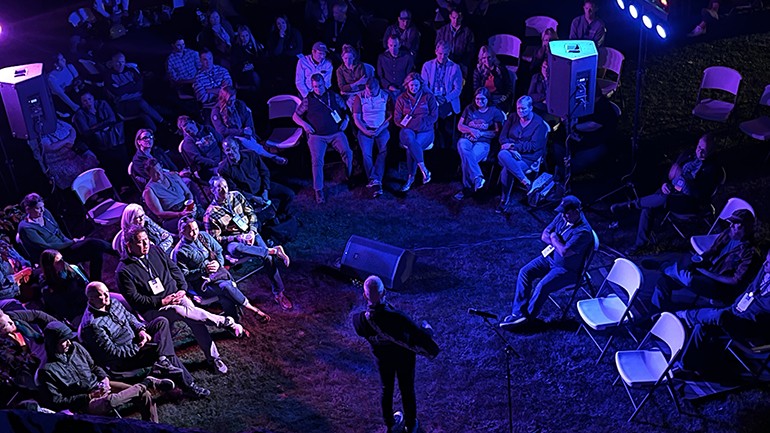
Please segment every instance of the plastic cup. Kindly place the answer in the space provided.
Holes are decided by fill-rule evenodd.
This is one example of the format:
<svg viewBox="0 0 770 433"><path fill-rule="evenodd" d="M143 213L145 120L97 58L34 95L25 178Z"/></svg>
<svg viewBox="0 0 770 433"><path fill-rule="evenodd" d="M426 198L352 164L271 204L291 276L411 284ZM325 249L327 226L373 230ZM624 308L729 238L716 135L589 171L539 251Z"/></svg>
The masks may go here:
<svg viewBox="0 0 770 433"><path fill-rule="evenodd" d="M193 210L195 205L193 200L186 200L184 210L187 211L191 211Z"/></svg>
<svg viewBox="0 0 770 433"><path fill-rule="evenodd" d="M702 256L696 254L692 256L691 261L694 263L699 263L703 261L703 260Z"/></svg>

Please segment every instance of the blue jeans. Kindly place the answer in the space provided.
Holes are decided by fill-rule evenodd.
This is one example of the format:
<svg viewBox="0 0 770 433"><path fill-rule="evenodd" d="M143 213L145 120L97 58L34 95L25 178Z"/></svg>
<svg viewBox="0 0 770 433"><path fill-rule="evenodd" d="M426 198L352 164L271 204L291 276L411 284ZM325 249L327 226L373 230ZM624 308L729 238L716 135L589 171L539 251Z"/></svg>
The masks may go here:
<svg viewBox="0 0 770 433"><path fill-rule="evenodd" d="M481 141L473 142L465 138L460 138L457 143L457 149L460 157L463 180L463 186L467 188L473 188L475 179L479 177L483 177L479 163L487 158L490 148L490 143Z"/></svg>
<svg viewBox="0 0 770 433"><path fill-rule="evenodd" d="M233 317L239 320L241 315L241 306L245 305L247 301L246 297L238 288L234 280L221 280L204 284L204 289L206 293L206 297L210 297L217 296L226 316Z"/></svg>
<svg viewBox="0 0 770 433"><path fill-rule="evenodd" d="M367 136L359 131L358 136L359 144L361 148L364 166L367 177L370 180L382 181L384 175L387 152L387 144L390 138L390 134L388 129L384 129L379 135L372 137ZM376 142L378 151L376 159L373 158L373 147Z"/></svg>
<svg viewBox="0 0 770 433"><path fill-rule="evenodd" d="M419 163L424 163L424 159L423 154L424 150L432 144L434 140L434 134L433 130L422 132L416 132L412 130L404 128L399 132L400 146L406 149L408 174L413 177L416 173L417 167Z"/></svg>
<svg viewBox="0 0 770 433"><path fill-rule="evenodd" d="M564 268L552 266L552 260L539 256L523 266L519 272L516 285L516 290L512 313L514 315L524 315L528 317L536 317L549 294L569 285L576 283L578 276ZM539 282L534 286L534 280L540 278Z"/></svg>
<svg viewBox="0 0 770 433"><path fill-rule="evenodd" d="M329 143L340 155L343 162L346 166L346 174L349 178L352 172L352 163L353 155L346 136L343 131L324 136L309 133L308 144L311 156L313 187L315 191L319 191L323 190L324 184L324 178L323 171L325 154Z"/></svg>
<svg viewBox="0 0 770 433"><path fill-rule="evenodd" d="M227 244L225 248L231 256L236 258L251 257L260 258L263 260L264 270L267 273L271 283L272 294L277 295L284 291L284 284L274 258L268 255L268 248L261 236L257 235L254 241L254 245L250 245L238 242L232 242Z"/></svg>
<svg viewBox="0 0 770 433"><path fill-rule="evenodd" d="M518 180L523 183L529 182L525 172L530 168L530 164L523 159L518 160L514 158L512 151L506 150L501 150L498 155L498 160L502 167L501 178L501 182L503 186L503 195L507 200L507 195L514 180Z"/></svg>

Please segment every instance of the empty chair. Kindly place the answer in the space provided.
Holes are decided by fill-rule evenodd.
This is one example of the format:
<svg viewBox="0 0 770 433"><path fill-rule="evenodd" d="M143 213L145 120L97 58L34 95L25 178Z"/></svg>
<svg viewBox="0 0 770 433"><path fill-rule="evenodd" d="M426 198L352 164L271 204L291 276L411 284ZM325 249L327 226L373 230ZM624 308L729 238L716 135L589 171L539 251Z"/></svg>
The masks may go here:
<svg viewBox="0 0 770 433"><path fill-rule="evenodd" d="M490 37L488 40L488 45L498 56L502 56L501 61L505 64L507 69L512 72L516 72L518 68L520 60L521 40L515 36L507 34L499 34Z"/></svg>
<svg viewBox="0 0 770 433"><path fill-rule="evenodd" d="M754 118L754 119L742 122L739 125L740 130L746 135L757 140L764 141L768 141L770 138L770 118L767 108L770 107L770 85L767 85L760 99L754 114L756 117L759 113L760 109L764 109L764 114Z"/></svg>
<svg viewBox="0 0 770 433"><path fill-rule="evenodd" d="M546 16L533 16L525 19L525 37L535 37L539 38L544 30L551 28L558 31L558 22L553 18Z"/></svg>
<svg viewBox="0 0 770 433"><path fill-rule="evenodd" d="M610 97L620 88L620 77L624 59L624 55L619 51L615 49L607 47L602 47L599 51L599 55L600 63L597 70L597 85L600 89L603 95Z"/></svg>
<svg viewBox="0 0 770 433"><path fill-rule="evenodd" d="M599 249L600 243L598 236L595 231L592 230L592 232L594 243L593 249L586 255L582 270L579 275L578 280L573 284L564 287L562 290L569 292L571 291L569 301L563 305L559 304L554 297L555 292L550 294L549 295L548 299L556 305L560 309L562 314L561 318L564 318L572 305L578 291L582 290L589 296L594 296L585 287L591 285L591 279L588 270L595 254Z"/></svg>
<svg viewBox="0 0 770 433"><path fill-rule="evenodd" d="M720 220L725 220L729 217L736 211L740 209L746 209L756 216L753 208L749 203L742 199L733 197L729 199L708 231L705 235L695 235L690 238L690 242L692 247L697 254L703 254L714 242L718 236L718 233L713 233Z"/></svg>
<svg viewBox="0 0 770 433"><path fill-rule="evenodd" d="M92 207L87 210L87 217L97 224L102 225L108 225L118 223L121 217L126 204L111 198L105 198L99 202L98 194L102 192L111 190L114 197L119 199L118 195L102 168L93 168L82 173L74 180L71 188L77 195L83 205L87 207L87 203L93 203Z"/></svg>
<svg viewBox="0 0 770 433"><path fill-rule="evenodd" d="M614 382L621 380L634 408L634 412L627 421L631 422L655 390L662 384L666 386L678 412L680 411L678 402L671 386L672 375L670 371L672 366L680 358L685 339L685 330L681 322L673 313L663 312L636 350L626 351L618 351L615 355L615 362L620 376ZM631 389L646 389L647 392L638 405L632 394ZM646 348L653 342L653 338L663 343L669 351L666 355L659 347Z"/></svg>
<svg viewBox="0 0 770 433"><path fill-rule="evenodd" d="M291 123L292 127L282 126L273 126L269 136L266 142L268 146L276 147L280 149L284 149L296 146L301 138L303 130L294 123L291 119L298 105L302 102L298 97L291 95L277 95L272 97L267 101L268 107L268 116L271 121L278 119L288 119L287 125Z"/></svg>
<svg viewBox="0 0 770 433"><path fill-rule="evenodd" d="M599 289L595 298L577 301L577 310L582 320L577 332L583 329L587 332L592 341L601 351L600 355L596 361L598 363L602 358L613 339L616 331L621 327L625 327L632 318L631 307L642 284L642 274L639 268L630 260L623 258L618 258ZM601 346L591 331L612 330L605 345ZM622 298L616 293L619 289L626 293L627 301ZM610 291L606 296L600 297L605 291ZM629 330L629 334L634 338L633 334Z"/></svg>
<svg viewBox="0 0 770 433"><path fill-rule="evenodd" d="M722 66L713 66L705 69L702 81L696 101L696 104L692 112L693 116L704 120L720 122L724 123L728 121L736 104L738 92L742 77L737 71L731 68Z"/></svg>
<svg viewBox="0 0 770 433"><path fill-rule="evenodd" d="M668 211L661 222L661 227L666 223L670 223L675 230L684 239L688 239L680 226L683 222L691 229L693 225L698 224L708 225L711 218L713 218L716 212L714 205L710 203L702 208L692 213L680 213ZM726 183L726 171L722 167L722 177L719 183L715 188L711 195L712 200L719 190Z"/></svg>

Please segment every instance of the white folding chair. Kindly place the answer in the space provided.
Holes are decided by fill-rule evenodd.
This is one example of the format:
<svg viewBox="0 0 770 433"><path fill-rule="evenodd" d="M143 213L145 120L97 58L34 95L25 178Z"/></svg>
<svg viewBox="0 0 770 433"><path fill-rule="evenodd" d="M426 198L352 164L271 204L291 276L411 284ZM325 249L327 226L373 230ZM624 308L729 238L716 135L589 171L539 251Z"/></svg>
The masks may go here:
<svg viewBox="0 0 770 433"><path fill-rule="evenodd" d="M680 412L679 404L671 385L673 377L670 371L673 365L680 358L685 339L685 330L680 320L673 314L669 312L663 312L636 350L615 352L615 362L619 375L613 384L621 380L634 408L634 412L627 421L631 422L655 390L661 385L665 384L678 412ZM642 349L652 342L653 337L664 344L668 351L667 355L657 347ZM633 389L647 389L647 392L638 405L631 391Z"/></svg>
<svg viewBox="0 0 770 433"><path fill-rule="evenodd" d="M558 22L556 19L546 16L533 16L525 19L525 37L537 37L539 38L546 29L551 28L558 31Z"/></svg>
<svg viewBox="0 0 770 433"><path fill-rule="evenodd" d="M592 293L588 291L586 287L591 285L591 278L588 271L591 263L595 254L599 250L600 242L598 236L595 231L592 230L593 242L594 240L593 247L586 255L582 269L576 282L572 284L565 286L562 290L569 292L572 291L568 302L562 306L553 296L556 292L549 294L548 299L556 305L561 311L561 319L565 319L566 315L573 303L578 291L581 290L590 297L593 297Z"/></svg>
<svg viewBox="0 0 770 433"><path fill-rule="evenodd" d="M739 72L732 68L721 66L713 66L705 69L701 85L700 86L695 106L692 111L693 116L704 120L724 123L728 121L732 113L737 101L737 96L742 78ZM723 99L719 99L719 95L714 95L715 91L731 95Z"/></svg>
<svg viewBox="0 0 770 433"><path fill-rule="evenodd" d="M299 98L293 95L277 95L272 97L267 101L268 107L268 114L269 120L282 119L290 119L301 102ZM299 142L303 132L302 128L295 125L291 127L279 126L274 126L266 142L268 146L284 149L290 148L296 146Z"/></svg>
<svg viewBox="0 0 770 433"><path fill-rule="evenodd" d="M744 121L739 124L739 129L746 135L757 140L764 141L770 140L770 116L766 115L761 115L751 120ZM756 108L754 115L757 116L760 109L764 108L766 113L767 108L770 107L770 85L767 84Z"/></svg>
<svg viewBox="0 0 770 433"><path fill-rule="evenodd" d="M713 245L714 242L718 236L718 233L714 233L716 227L720 220L725 220L735 212L740 209L747 209L755 216L754 208L749 203L742 199L734 197L729 199L708 231L705 235L695 235L690 238L690 242L692 247L697 254L701 254Z"/></svg>
<svg viewBox="0 0 770 433"><path fill-rule="evenodd" d="M103 191L112 190L114 197L119 199L118 195L102 168L95 168L86 171L77 176L73 183L71 188L76 194L83 205L86 206L88 201L93 197ZM107 198L95 204L87 211L87 216L95 223L101 225L109 225L118 223L127 204L110 198Z"/></svg>
<svg viewBox="0 0 770 433"><path fill-rule="evenodd" d="M519 66L520 60L521 40L515 36L507 34L500 34L489 37L488 42L488 46L499 56L510 57L513 62L512 66L506 64L506 68L510 71L515 73Z"/></svg>
<svg viewBox="0 0 770 433"><path fill-rule="evenodd" d="M642 284L642 272L633 262L624 258L617 258L594 298L577 301L577 310L582 320L577 332L579 334L581 329L585 330L595 345L601 352L596 361L597 365L602 358L613 339L617 330L630 322L632 318L631 307ZM606 343L602 347L590 330L598 332L612 330ZM627 302L616 293L620 289L624 292L627 298ZM607 296L599 297L606 288L611 291ZM631 337L636 339L632 332L626 327Z"/></svg>
<svg viewBox="0 0 770 433"><path fill-rule="evenodd" d="M607 47L602 47L599 51L599 55L600 63L597 72L597 85L600 89L603 95L609 97L613 95L616 91L620 89L620 79L622 67L624 60L624 55L619 51L615 49Z"/></svg>

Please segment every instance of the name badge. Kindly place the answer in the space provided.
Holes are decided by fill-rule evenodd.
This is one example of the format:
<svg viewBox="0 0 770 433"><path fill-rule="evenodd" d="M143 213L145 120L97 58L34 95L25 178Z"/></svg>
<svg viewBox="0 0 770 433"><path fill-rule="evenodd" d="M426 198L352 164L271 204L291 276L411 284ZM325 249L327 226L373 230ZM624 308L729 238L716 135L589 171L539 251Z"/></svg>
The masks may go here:
<svg viewBox="0 0 770 433"><path fill-rule="evenodd" d="M735 309L739 312L744 312L751 304L754 300L753 292L749 292L744 294L741 299L738 303Z"/></svg>
<svg viewBox="0 0 770 433"><path fill-rule="evenodd" d="M233 217L233 222L237 225L239 229L243 231L247 231L249 228L248 222L245 216L241 215L237 215Z"/></svg>
<svg viewBox="0 0 770 433"><path fill-rule="evenodd" d="M342 119L335 109L331 111L331 116L335 123L339 123L343 120Z"/></svg>
<svg viewBox="0 0 770 433"><path fill-rule="evenodd" d="M541 255L545 258L549 256L555 249L552 245L548 245L541 251Z"/></svg>
<svg viewBox="0 0 770 433"><path fill-rule="evenodd" d="M411 120L412 120L412 116L410 115L406 115L402 120L400 123L402 126L406 127Z"/></svg>
<svg viewBox="0 0 770 433"><path fill-rule="evenodd" d="M159 277L156 277L148 282L151 291L154 295L158 295L164 292L166 290L165 289Z"/></svg>

